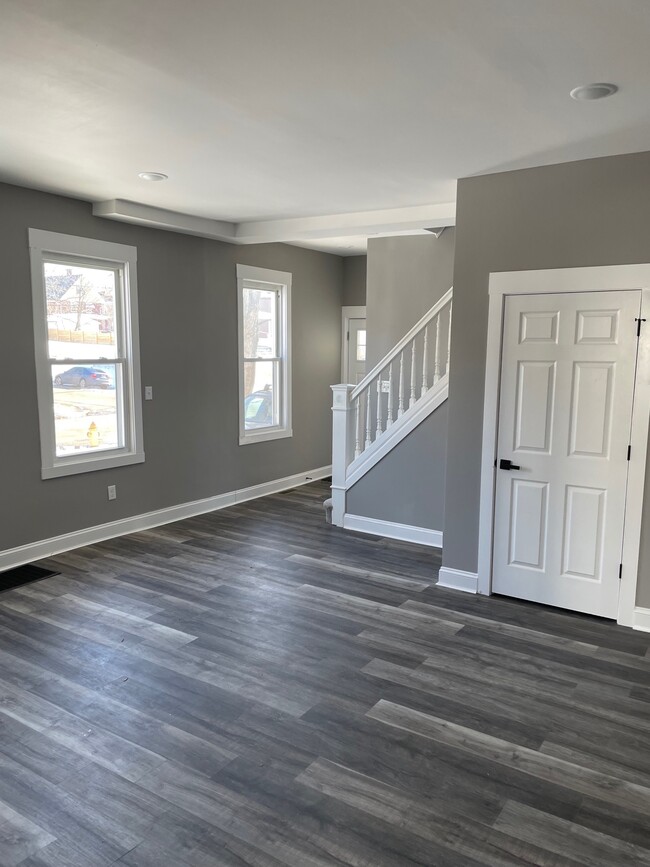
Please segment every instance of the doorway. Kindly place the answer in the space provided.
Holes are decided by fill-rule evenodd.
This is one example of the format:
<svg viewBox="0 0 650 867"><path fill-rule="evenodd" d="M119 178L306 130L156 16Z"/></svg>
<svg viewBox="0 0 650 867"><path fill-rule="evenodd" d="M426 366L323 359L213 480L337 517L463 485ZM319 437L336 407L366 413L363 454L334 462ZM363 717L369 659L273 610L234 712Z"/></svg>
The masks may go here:
<svg viewBox="0 0 650 867"><path fill-rule="evenodd" d="M342 307L342 382L356 385L364 378L366 371L366 308L361 306Z"/></svg>
<svg viewBox="0 0 650 867"><path fill-rule="evenodd" d="M482 472L478 592L494 592L614 619L633 626L650 402L650 341L642 326L650 305L650 266L607 266L491 275Z"/></svg>

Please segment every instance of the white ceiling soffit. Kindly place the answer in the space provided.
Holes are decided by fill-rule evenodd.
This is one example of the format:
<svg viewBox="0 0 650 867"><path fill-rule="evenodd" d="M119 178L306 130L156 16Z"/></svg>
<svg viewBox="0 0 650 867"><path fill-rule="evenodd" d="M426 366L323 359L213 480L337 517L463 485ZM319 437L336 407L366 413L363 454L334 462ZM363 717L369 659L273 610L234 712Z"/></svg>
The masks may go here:
<svg viewBox="0 0 650 867"><path fill-rule="evenodd" d="M238 240L302 238L291 242L319 247L369 224L376 229L384 218L362 217L355 228L333 214L358 215L448 203L455 199L458 177L649 149L650 0L319 0L109 0L0 0L0 180L96 202L137 202L168 213L192 215L207 235L217 237L233 223ZM575 102L569 90L591 82L612 82L620 88L616 95L600 101ZM142 172L163 172L169 180L152 184L137 176Z"/></svg>
<svg viewBox="0 0 650 867"><path fill-rule="evenodd" d="M323 241L323 249L331 252L333 248L343 253L361 252L358 238L365 240L368 236L424 233L428 228L449 226L455 223L455 203L433 205L336 215L278 220L228 222L178 213L130 201L111 200L94 203L92 213L96 216L239 244L254 244L275 242L294 243L303 242L303 246L311 246L310 241ZM347 250L344 241L349 238L355 239Z"/></svg>

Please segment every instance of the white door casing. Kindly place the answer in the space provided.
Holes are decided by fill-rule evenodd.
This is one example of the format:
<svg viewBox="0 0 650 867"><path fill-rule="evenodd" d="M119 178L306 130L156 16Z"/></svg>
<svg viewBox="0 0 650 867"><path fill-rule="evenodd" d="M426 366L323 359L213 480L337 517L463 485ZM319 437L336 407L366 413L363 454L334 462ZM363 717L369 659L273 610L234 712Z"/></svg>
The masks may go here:
<svg viewBox="0 0 650 867"><path fill-rule="evenodd" d="M640 290L642 327L639 337L630 441L631 447L626 496L621 578L617 620L620 625L633 626L638 619L635 611L644 492L650 410L650 320L650 279L650 264L623 265L490 273L489 282L489 307L482 445L477 588L479 593L490 594L493 588L493 556L496 471L500 370L505 301L509 296L585 292L603 292Z"/></svg>
<svg viewBox="0 0 650 867"><path fill-rule="evenodd" d="M641 293L637 291L514 296L506 298L502 350L493 563L493 592L611 618L617 617L627 477L637 343L637 320L640 315ZM516 466L511 470L499 467L503 459Z"/></svg>

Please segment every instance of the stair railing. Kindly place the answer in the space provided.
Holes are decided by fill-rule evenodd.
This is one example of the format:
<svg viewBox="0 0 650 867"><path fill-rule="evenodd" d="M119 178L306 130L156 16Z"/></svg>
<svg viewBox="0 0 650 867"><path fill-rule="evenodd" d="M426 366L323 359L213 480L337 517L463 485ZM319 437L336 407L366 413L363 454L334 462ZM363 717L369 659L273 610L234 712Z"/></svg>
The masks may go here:
<svg viewBox="0 0 650 867"><path fill-rule="evenodd" d="M332 491L335 524L341 510L340 504L344 497L337 497L337 491L345 491L346 470L350 463L361 456L390 429L393 424L412 408L449 373L453 290L451 287L439 300L356 386L345 384L333 386L333 464Z"/></svg>

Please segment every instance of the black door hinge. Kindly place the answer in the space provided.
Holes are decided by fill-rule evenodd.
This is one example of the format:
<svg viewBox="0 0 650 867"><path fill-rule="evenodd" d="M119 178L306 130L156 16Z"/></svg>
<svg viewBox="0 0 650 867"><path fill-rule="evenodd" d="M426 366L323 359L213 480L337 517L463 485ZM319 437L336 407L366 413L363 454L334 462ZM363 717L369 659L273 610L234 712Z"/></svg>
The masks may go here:
<svg viewBox="0 0 650 867"><path fill-rule="evenodd" d="M631 445L628 445L627 452L627 461L629 462L631 459Z"/></svg>
<svg viewBox="0 0 650 867"><path fill-rule="evenodd" d="M639 337L641 332L641 323L646 321L646 319L644 318L636 318L635 320L637 324L637 337Z"/></svg>
<svg viewBox="0 0 650 867"><path fill-rule="evenodd" d="M622 578L622 562L619 566L619 582Z"/></svg>

